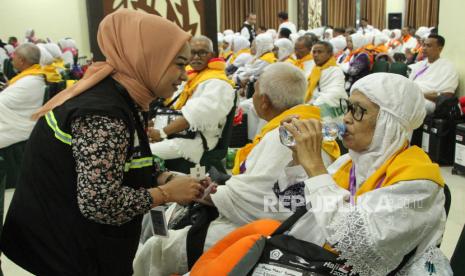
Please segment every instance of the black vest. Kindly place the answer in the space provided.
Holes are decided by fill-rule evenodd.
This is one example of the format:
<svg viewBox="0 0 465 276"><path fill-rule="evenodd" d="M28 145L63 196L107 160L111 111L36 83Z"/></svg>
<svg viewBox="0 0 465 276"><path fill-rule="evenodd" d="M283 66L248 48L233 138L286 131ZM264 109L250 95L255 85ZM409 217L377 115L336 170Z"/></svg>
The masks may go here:
<svg viewBox="0 0 465 276"><path fill-rule="evenodd" d="M153 162L145 130L145 123L137 113L135 105L125 90L111 78L107 78L88 91L70 100L56 108L38 121L31 135L25 151L20 180L9 209L1 239L1 248L10 259L22 267L36 275L132 275L132 262L138 245L142 215L135 217L129 222L119 226L105 225L88 220L80 212L77 201L77 174L71 148L70 123L77 117L94 114L103 115L123 119L131 133L130 144L127 153L123 184L136 189L152 187L155 182Z"/></svg>
<svg viewBox="0 0 465 276"><path fill-rule="evenodd" d="M245 28L243 27L247 28L247 29L249 33L249 42L252 43L252 42L255 38L256 37L256 33L254 27L251 25L247 23L244 23L241 29Z"/></svg>

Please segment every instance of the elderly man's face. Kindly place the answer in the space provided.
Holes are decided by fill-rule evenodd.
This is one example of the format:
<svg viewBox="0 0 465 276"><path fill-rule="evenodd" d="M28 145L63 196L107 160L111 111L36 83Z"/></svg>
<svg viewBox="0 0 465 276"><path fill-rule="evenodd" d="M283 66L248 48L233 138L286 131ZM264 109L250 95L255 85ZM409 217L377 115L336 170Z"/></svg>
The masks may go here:
<svg viewBox="0 0 465 276"><path fill-rule="evenodd" d="M313 46L312 53L314 60L315 64L318 66L323 66L331 57L333 55L332 52L328 51L328 50L325 46L320 44L317 44Z"/></svg>
<svg viewBox="0 0 465 276"><path fill-rule="evenodd" d="M294 47L295 54L298 59L300 59L304 57L310 53L311 51L311 49L307 48L304 43L303 41L297 41L295 44L295 49Z"/></svg>
<svg viewBox="0 0 465 276"><path fill-rule="evenodd" d="M213 57L213 53L210 51L208 42L207 41L199 40L194 40L191 44L191 60L190 64L193 69L197 71L201 71L205 69L208 65L209 60Z"/></svg>
<svg viewBox="0 0 465 276"><path fill-rule="evenodd" d="M376 126L376 123L379 111L379 107L368 99L366 96L358 91L354 91L349 99L350 103L353 105L355 114L351 112L347 112L344 117L344 123L346 126L347 130L343 138L343 143L347 148L356 152L362 152L368 149L372 141Z"/></svg>

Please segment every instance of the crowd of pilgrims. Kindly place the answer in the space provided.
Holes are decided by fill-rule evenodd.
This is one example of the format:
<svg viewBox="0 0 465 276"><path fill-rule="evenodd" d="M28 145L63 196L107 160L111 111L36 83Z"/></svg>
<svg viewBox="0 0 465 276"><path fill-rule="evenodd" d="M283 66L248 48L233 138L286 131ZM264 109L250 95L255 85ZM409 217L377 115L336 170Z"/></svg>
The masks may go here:
<svg viewBox="0 0 465 276"><path fill-rule="evenodd" d="M439 60L445 40L429 27L377 30L364 21L360 29L324 27L308 30L270 29L258 28L244 37L243 31L226 30L217 36L219 53L215 53L211 40L204 36L193 37L190 42L192 60L186 68L187 77L172 98L162 100L183 114L175 125L156 130L152 124L147 128L151 153L161 160L182 158L198 164L206 152L216 148L230 110L235 106L234 91L238 91L239 99L235 112L249 115L247 134L251 142L237 151L232 172L225 185L218 186L203 202L216 208L217 214L208 223L199 244L191 225L170 229L168 237L152 236L150 214L144 217L138 250L132 264L133 275L169 275L191 271L192 275L225 275L237 264L226 261L237 251L227 251L246 234L258 233L268 236L291 215L289 202L278 202L286 207L287 212L274 212L264 208L265 198L303 196L313 204L328 195L337 200L328 204L328 210L309 209L288 233L300 239L314 243L344 258L354 273L361 275L385 275L395 270L401 275L434 275L437 270L446 275L451 274L449 263L437 246L441 240L445 224L443 180L437 167L417 147L408 147L409 134L420 126L426 113L434 111L434 101L440 93L454 93L458 83L458 75L449 62ZM116 202L129 202L126 206L117 206L113 209L98 209L97 199L105 198L106 183L112 183L112 189L120 191L123 181L118 171L124 167L108 170L108 175L82 175L78 180L79 197L79 210L85 218L97 223L119 226L150 210L152 199L145 191L127 189L106 199ZM77 44L70 38L53 43L37 39L32 31L28 31L25 42L35 44L40 50L40 61L34 70L46 77L47 83L80 79L86 68L79 67ZM350 154L341 156L341 145L333 141L317 141L318 147L312 151L309 145L317 139L308 130L321 128L319 106L341 111L345 122L350 125L345 141ZM84 152L95 143L79 131L84 129L90 137L101 128L108 132L115 130L124 134L124 123L96 116L76 122L72 135L83 135L72 148ZM19 43L12 37L0 50L0 62L5 84L19 73L7 68ZM281 124L297 137L298 145L292 150L280 143L278 129ZM386 196L395 198L391 209L380 213L365 210ZM82 156L76 159L77 174L91 170L95 164ZM178 132L188 130L196 132L195 138L170 137L175 127ZM200 248L199 262L192 261L192 244ZM123 144L128 137L117 137L110 143ZM354 197L369 206L354 205ZM403 168L409 163L417 174ZM163 193L164 202L172 201ZM424 47L437 49L428 53ZM8 146L25 138L4 144ZM188 212L182 208L172 212ZM274 222L259 220L272 218ZM169 183L172 174L163 183ZM403 104L401 98L410 104Z"/></svg>

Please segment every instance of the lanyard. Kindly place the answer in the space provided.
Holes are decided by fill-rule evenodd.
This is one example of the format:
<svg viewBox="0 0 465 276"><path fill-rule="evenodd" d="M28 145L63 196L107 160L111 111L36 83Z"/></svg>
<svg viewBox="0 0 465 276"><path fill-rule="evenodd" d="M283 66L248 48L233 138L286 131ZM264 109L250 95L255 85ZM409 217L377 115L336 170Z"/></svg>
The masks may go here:
<svg viewBox="0 0 465 276"><path fill-rule="evenodd" d="M421 70L417 72L413 79L414 80L420 76L425 73L425 72L428 68L428 67L427 63Z"/></svg>
<svg viewBox="0 0 465 276"><path fill-rule="evenodd" d="M349 188L350 194L350 201L351 205L355 205L356 184L355 168L355 164L354 166L353 164L350 170ZM385 174L378 182L375 188L376 189L380 188L385 179Z"/></svg>

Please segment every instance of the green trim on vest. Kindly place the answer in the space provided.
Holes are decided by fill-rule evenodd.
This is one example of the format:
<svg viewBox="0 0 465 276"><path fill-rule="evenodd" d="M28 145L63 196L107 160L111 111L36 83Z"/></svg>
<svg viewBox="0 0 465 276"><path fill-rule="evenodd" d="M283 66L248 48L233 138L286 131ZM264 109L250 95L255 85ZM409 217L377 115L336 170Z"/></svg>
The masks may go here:
<svg viewBox="0 0 465 276"><path fill-rule="evenodd" d="M153 164L153 157L146 157L145 158L135 159L131 160L131 161L126 163L124 171L126 172L130 170L131 169L137 169L152 166Z"/></svg>
<svg viewBox="0 0 465 276"><path fill-rule="evenodd" d="M48 126L53 130L57 139L66 144L71 145L72 137L71 135L64 132L59 128L55 117L53 111L49 111L45 116Z"/></svg>

